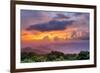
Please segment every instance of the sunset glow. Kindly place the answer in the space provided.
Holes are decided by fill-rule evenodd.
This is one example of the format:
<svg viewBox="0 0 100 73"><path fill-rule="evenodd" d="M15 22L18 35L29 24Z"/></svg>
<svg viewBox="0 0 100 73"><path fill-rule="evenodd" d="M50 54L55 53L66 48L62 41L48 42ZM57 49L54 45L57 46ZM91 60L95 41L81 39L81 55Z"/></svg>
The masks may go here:
<svg viewBox="0 0 100 73"><path fill-rule="evenodd" d="M36 40L34 41L38 40L36 41L41 40L47 40L51 41L58 40L68 40L73 39L72 35L74 31L77 31L77 29L73 28L74 29L70 29L61 31L62 30L58 31L48 31L44 32L34 31L27 31L23 30L22 33L22 37L21 37L23 41L33 41ZM82 35L82 34L81 33L81 35Z"/></svg>
<svg viewBox="0 0 100 73"><path fill-rule="evenodd" d="M22 8L21 13L21 44L22 51L32 51L36 53L43 54L50 53L52 51L58 51L62 52L66 54L68 53L72 53L76 52L78 53L82 50L88 50L89 48L89 13L73 12L68 12L52 11L46 11L30 10L23 10ZM31 47L27 49L26 49L27 47Z"/></svg>

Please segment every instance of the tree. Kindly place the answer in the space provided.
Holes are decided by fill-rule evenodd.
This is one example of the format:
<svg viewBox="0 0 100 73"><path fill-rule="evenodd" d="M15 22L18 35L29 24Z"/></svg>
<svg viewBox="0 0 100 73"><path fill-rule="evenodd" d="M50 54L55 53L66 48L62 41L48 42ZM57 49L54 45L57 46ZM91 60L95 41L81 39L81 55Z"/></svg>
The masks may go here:
<svg viewBox="0 0 100 73"><path fill-rule="evenodd" d="M32 52L21 52L21 61L26 62L31 62L32 61L32 57L36 54Z"/></svg>
<svg viewBox="0 0 100 73"><path fill-rule="evenodd" d="M67 54L64 56L65 60L76 60L77 58L77 54Z"/></svg>
<svg viewBox="0 0 100 73"><path fill-rule="evenodd" d="M47 58L46 56L35 55L37 56L33 56L32 59L34 63L34 61L37 62L44 62L48 59Z"/></svg>
<svg viewBox="0 0 100 73"><path fill-rule="evenodd" d="M60 52L57 51L53 51L47 55L47 60L50 61L59 61L64 60L64 54Z"/></svg>
<svg viewBox="0 0 100 73"><path fill-rule="evenodd" d="M81 51L78 55L77 59L80 60L84 60L89 59L89 52L87 51Z"/></svg>

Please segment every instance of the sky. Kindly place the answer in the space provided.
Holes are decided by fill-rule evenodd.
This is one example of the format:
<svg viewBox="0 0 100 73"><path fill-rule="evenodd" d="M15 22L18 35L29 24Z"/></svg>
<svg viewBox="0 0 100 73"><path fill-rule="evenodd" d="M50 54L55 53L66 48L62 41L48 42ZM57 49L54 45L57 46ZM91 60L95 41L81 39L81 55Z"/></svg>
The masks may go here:
<svg viewBox="0 0 100 73"><path fill-rule="evenodd" d="M69 12L53 11L47 11L31 10L21 10L21 40L24 41L48 41L65 40L63 41L72 40L89 40L89 13L75 12Z"/></svg>

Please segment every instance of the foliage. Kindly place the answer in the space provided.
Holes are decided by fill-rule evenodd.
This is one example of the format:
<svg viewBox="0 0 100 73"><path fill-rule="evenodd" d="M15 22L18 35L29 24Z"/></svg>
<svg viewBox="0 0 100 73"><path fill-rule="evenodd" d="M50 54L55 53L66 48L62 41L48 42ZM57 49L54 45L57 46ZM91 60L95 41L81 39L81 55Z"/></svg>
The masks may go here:
<svg viewBox="0 0 100 73"><path fill-rule="evenodd" d="M79 55L75 54L66 54L68 55L64 55L65 60L77 60L77 56Z"/></svg>
<svg viewBox="0 0 100 73"><path fill-rule="evenodd" d="M80 60L90 59L89 58L89 52L85 51L81 51L78 55L77 59Z"/></svg>
<svg viewBox="0 0 100 73"><path fill-rule="evenodd" d="M82 51L78 54L65 54L61 52L55 51L53 51L48 54L42 55L36 54L32 52L21 52L21 62L24 63L36 62L40 62L53 61L62 61L67 60L65 61L70 60L85 60L89 59L89 52L87 51Z"/></svg>
<svg viewBox="0 0 100 73"><path fill-rule="evenodd" d="M64 54L60 52L56 51L53 51L47 55L47 61L59 61L64 60Z"/></svg>

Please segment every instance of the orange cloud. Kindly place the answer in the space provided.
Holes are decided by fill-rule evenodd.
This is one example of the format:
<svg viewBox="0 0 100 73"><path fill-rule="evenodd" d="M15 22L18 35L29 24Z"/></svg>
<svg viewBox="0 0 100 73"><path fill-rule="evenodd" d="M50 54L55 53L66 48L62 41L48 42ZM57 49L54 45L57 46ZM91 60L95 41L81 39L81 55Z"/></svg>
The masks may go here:
<svg viewBox="0 0 100 73"><path fill-rule="evenodd" d="M44 32L34 31L30 31L22 30L22 32L21 37L22 41L28 41L41 40L46 40L46 38L49 40L56 40L54 39L64 40L71 39L71 34L72 34L68 29L68 33L65 29L65 31L61 30L62 31L48 31Z"/></svg>
<svg viewBox="0 0 100 73"><path fill-rule="evenodd" d="M23 30L22 29L21 37L22 41L35 41L46 40L50 41L59 40L69 40L82 37L83 36L83 32L78 31L78 28L67 28L69 29L62 30L48 31L42 32L34 30L33 31ZM75 34L73 33L76 32Z"/></svg>

